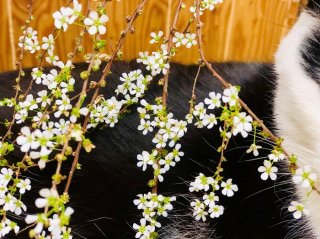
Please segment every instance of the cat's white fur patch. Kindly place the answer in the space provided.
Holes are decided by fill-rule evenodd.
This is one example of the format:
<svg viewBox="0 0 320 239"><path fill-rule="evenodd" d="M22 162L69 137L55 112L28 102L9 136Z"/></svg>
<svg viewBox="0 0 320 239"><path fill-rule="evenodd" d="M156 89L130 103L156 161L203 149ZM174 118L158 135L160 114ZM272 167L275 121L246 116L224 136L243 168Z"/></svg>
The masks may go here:
<svg viewBox="0 0 320 239"><path fill-rule="evenodd" d="M301 51L304 49L303 45L307 37L310 36L315 29L320 27L320 20L306 11L301 13L297 22L287 36L282 41L276 54L276 71L278 75L278 84L275 99L275 118L277 125L279 135L285 139L284 144L285 148L291 153L293 153L297 156L299 161L298 165L301 166L308 164L312 166L314 171L320 176L320 125L320 89L320 85L308 76L302 65ZM320 239L320 197L317 193L313 192L307 202L306 206L311 211L310 222L313 231L317 239ZM305 195L301 190L299 195Z"/></svg>

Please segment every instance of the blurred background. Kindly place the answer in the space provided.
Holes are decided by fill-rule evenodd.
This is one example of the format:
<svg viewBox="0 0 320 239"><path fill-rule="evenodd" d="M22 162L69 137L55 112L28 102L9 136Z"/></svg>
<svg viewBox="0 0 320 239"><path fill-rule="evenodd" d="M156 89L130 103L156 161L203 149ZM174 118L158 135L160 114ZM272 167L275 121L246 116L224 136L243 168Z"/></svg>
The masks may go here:
<svg viewBox="0 0 320 239"><path fill-rule="evenodd" d="M302 0L226 0L213 11L205 13L201 20L205 23L203 33L205 49L207 58L212 61L257 61L268 62L273 61L273 55L280 41L286 34L296 20L299 13L306 1ZM149 0L143 12L142 16L138 18L135 24L136 29L135 33L129 36L126 40L123 50L125 60L136 58L139 51L156 50L156 46L149 44L150 32L154 31L165 30L172 20L174 11L178 1L174 0ZM21 27L28 16L27 5L30 0L0 0L0 72L15 69L16 58L19 52L17 45L18 38L22 33ZM125 25L125 16L132 14L139 0L113 0L107 3L107 11L110 18L107 27L107 33L103 38L107 39L109 52L115 45L121 31ZM66 5L69 0L35 0L33 13L35 18L30 25L38 31L39 39L51 33L53 29L53 22L52 13L61 7ZM56 51L61 59L66 59L66 55L74 49L74 39L79 33L79 27L74 25L68 29L67 33L61 33L57 39ZM174 61L187 64L194 63L198 58L197 46L176 55ZM187 8L181 14L178 25L178 30L182 31L185 27L190 16ZM36 57L26 54L23 63L23 67L37 66ZM85 52L91 52L92 42L89 37L84 41ZM189 7L194 0L184 0L185 4ZM79 0L85 7L89 0ZM82 57L78 56L75 61L83 61Z"/></svg>

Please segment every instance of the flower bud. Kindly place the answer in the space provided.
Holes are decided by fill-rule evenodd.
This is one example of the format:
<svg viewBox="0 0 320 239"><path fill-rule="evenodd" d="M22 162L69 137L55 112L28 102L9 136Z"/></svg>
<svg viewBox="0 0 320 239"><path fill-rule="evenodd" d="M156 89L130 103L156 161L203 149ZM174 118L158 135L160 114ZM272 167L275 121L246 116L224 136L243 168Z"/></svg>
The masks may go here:
<svg viewBox="0 0 320 239"><path fill-rule="evenodd" d="M90 74L90 72L88 71L84 71L80 73L80 75L81 79L86 80L89 78Z"/></svg>

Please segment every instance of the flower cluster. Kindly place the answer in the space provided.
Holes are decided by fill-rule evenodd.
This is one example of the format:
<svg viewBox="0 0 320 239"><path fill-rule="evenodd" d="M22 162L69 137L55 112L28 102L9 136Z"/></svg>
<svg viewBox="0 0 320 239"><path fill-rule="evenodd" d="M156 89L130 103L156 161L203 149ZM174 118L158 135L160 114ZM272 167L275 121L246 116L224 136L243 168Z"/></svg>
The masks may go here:
<svg viewBox="0 0 320 239"><path fill-rule="evenodd" d="M139 194L137 199L134 200L134 204L136 205L138 209L143 211L142 213L143 217L140 221L140 225L134 223L133 228L137 231L135 238L148 239L155 239L158 235L155 230L156 228L160 228L161 224L156 219L161 216L166 217L168 216L168 212L174 208L171 203L177 199L174 197L166 197L162 195L153 194L149 192L148 194Z"/></svg>
<svg viewBox="0 0 320 239"><path fill-rule="evenodd" d="M98 124L102 123L107 125L110 127L114 127L120 117L121 111L124 107L138 102L139 98L143 97L148 85L153 78L149 75L144 76L140 70L136 70L128 73L123 73L120 79L121 83L114 92L119 96L122 96L122 99L117 99L116 97L112 97L106 100L102 97L98 98L90 109L90 122L87 127L88 128L96 127Z"/></svg>
<svg viewBox="0 0 320 239"><path fill-rule="evenodd" d="M151 153L144 151L137 156L138 161L137 165L146 171L147 165L151 165L154 170L154 177L158 178L159 182L163 181L163 174L176 164L184 154L181 150L181 145L177 143L185 134L187 130L187 123L186 121L174 119L172 113L168 114L163 106L158 102L159 104L152 105L143 100L142 99L141 104L144 107L139 107L138 111L140 115L140 124L137 128L142 131L144 135L150 132L154 132L155 135L152 141L155 145L155 149L153 149Z"/></svg>
<svg viewBox="0 0 320 239"><path fill-rule="evenodd" d="M233 193L238 191L238 186L232 183L232 179L228 179L227 181L219 181L218 177L206 177L204 174L200 173L190 185L189 192L198 192L202 191L205 192L203 196L201 202L198 198L190 203L193 209L193 214L196 220L201 220L205 221L209 213L211 218L216 218L223 214L224 210L223 206L216 204L219 200L217 194L220 189L222 194L228 197L231 197L235 194Z"/></svg>
<svg viewBox="0 0 320 239"><path fill-rule="evenodd" d="M224 126L219 128L222 139L222 144L218 151L222 153L219 165L216 171L212 177L208 177L201 173L195 179L190 185L189 192L197 192L201 191L205 192L203 196L202 200L197 199L191 202L196 220L202 219L204 222L209 214L211 218L218 217L223 214L224 207L217 204L219 198L217 195L220 188L221 190L221 194L231 198L238 189L237 185L232 183L232 179L228 179L224 182L221 175L222 169L221 163L225 160L223 153L231 137L234 136L240 135L245 139L253 129L253 118L245 112L241 111L241 107L238 101L239 88L232 86L224 90L222 94L213 92L210 92L208 97L204 101L194 105L190 112L186 117L188 123L194 123L197 128L201 128L205 127L211 129L220 122ZM248 151L248 153L253 152L258 155L259 146L253 144ZM212 110L220 113L219 117L212 113Z"/></svg>
<svg viewBox="0 0 320 239"><path fill-rule="evenodd" d="M218 124L218 120L225 123L225 129L221 130L221 134L226 134L230 138L232 133L232 135L236 136L240 133L243 138L246 138L253 128L252 126L253 118L245 112L241 112L241 108L238 102L238 96L239 90L236 86L232 86L224 90L222 95L218 93L213 92L209 93L209 98L207 98L202 102L198 103L192 110L192 115L187 115L187 119L190 124L195 117L197 122L194 124L199 128L207 127L209 129ZM220 117L216 117L213 113L208 113L209 111L215 109L221 109L222 111ZM225 105L221 106L223 102Z"/></svg>
<svg viewBox="0 0 320 239"><path fill-rule="evenodd" d="M54 211L59 211L59 214L53 212L53 210L48 210L48 212L32 215L27 215L24 221L28 224L33 224L36 226L30 231L30 235L39 235L40 237L45 239L56 238L72 239L71 232L71 228L68 227L70 219L70 217L75 211L70 207L65 207L65 205L68 200L68 198L63 195L61 197L56 190L44 188L45 189L41 189L39 193L41 197L36 199L35 203L38 208L48 208L46 209L54 208Z"/></svg>
<svg viewBox="0 0 320 239"><path fill-rule="evenodd" d="M63 29L64 33L68 28L68 26L74 23L81 13L82 7L82 5L78 3L78 0L73 0L73 4L74 8L73 9L69 7L61 7L60 10L53 13L54 23L55 27L58 29Z"/></svg>
<svg viewBox="0 0 320 239"><path fill-rule="evenodd" d="M213 11L215 7L215 5L216 5L223 2L223 0L202 0L200 3L200 15L202 15L205 10ZM194 3L194 5L190 7L190 12L195 14L196 14L196 6Z"/></svg>
<svg viewBox="0 0 320 239"><path fill-rule="evenodd" d="M102 96L93 106L90 112L90 122L87 127L88 128L96 127L99 123L102 123L111 126L109 127L114 127L115 125L118 121L119 114L123 104L120 100L119 102L115 97L110 98L112 99L105 100Z"/></svg>
<svg viewBox="0 0 320 239"><path fill-rule="evenodd" d="M166 102L163 102L164 99L159 97L155 99L156 104L150 104L145 100L140 101L142 106L137 109L140 116L140 122L138 129L145 135L152 132L154 135L152 141L156 147L150 152L144 151L137 156L138 161L137 166L142 168L144 172L148 166L152 166L154 177L149 181L148 185L153 188L160 182L164 180L163 175L178 163L184 154L181 150L181 146L178 142L185 134L187 130L187 121L174 119L173 114L167 112ZM139 199L134 201L138 208L144 210L140 225L134 224L133 226L137 231L136 238L156 238L157 234L154 228L162 226L155 220L159 216L167 216L167 211L172 209L171 201L175 200L175 197L167 198L155 193L149 193L144 195L139 195ZM156 33L151 33L151 37L150 44L160 44L160 50L149 55L149 52L139 53L140 57L137 62L146 65L146 69L150 72L153 77L161 73L164 75L168 74L170 57L174 55L175 49L168 49L168 45L163 43L167 41L163 36L163 31ZM182 36L181 44L186 45L188 48L196 44L195 38L195 34L187 34ZM118 92L131 92L129 85L124 85L117 89ZM164 198L164 204L155 201L162 202ZM173 42L177 39L173 37ZM144 89L140 87L140 91ZM130 76L125 77L130 79Z"/></svg>
<svg viewBox="0 0 320 239"><path fill-rule="evenodd" d="M168 52L167 45L163 43L165 39L163 37L163 32L161 31L157 33L152 32L151 35L152 39L150 41L151 44L157 43L160 44L160 50L155 52L152 52L150 56L148 52L140 52L139 55L140 58L137 59L137 62L146 65L146 69L151 72L151 76L155 76L162 73L162 74L166 75L167 74L170 67L170 66L168 62L169 57L170 59L171 53Z"/></svg>
<svg viewBox="0 0 320 239"><path fill-rule="evenodd" d="M186 46L186 48L190 48L194 45L197 45L196 36L196 34L192 33L186 33L186 34L178 32L175 32L173 39L173 44L174 42L176 47L180 47L182 45Z"/></svg>
<svg viewBox="0 0 320 239"><path fill-rule="evenodd" d="M40 158L44 161L54 148L55 142L53 141L53 137L54 135L52 131L47 131L49 130L42 131L38 129L37 129L33 132L30 131L29 127L24 126L21 130L21 135L17 137L17 144L22 146L20 148L22 152L28 153L29 151L31 159L36 159ZM39 163L39 168L44 168L44 163ZM38 151L30 151L32 150L36 150ZM40 151L37 150L40 148Z"/></svg>
<svg viewBox="0 0 320 239"><path fill-rule="evenodd" d="M138 103L139 98L142 98L144 94L147 89L147 87L152 79L153 78L149 75L144 76L141 70L139 69L140 70L135 70L128 73L123 73L121 78L120 76L120 81L123 83L119 85L118 86L115 92L116 92L118 96L119 94L123 95L126 104Z"/></svg>
<svg viewBox="0 0 320 239"><path fill-rule="evenodd" d="M45 168L48 162L56 160L61 164L73 151L69 141L77 141L82 143L83 148L89 152L95 147L84 135L87 129L96 127L101 123L113 127L118 121L126 107L138 102L143 96L152 78L150 75L143 76L141 69L124 74L120 78L120 84L114 92L118 95L106 99L100 96L96 97L91 104L87 105L85 91L81 94L74 96L74 89L76 81L72 76L71 72L74 67L71 60L65 62L59 61L59 57L54 54L55 46L55 40L59 34L60 30L67 31L68 27L78 19L78 24L82 25L84 29L77 42L76 52L81 48L81 38L86 30L91 35L106 33L105 23L109 20L103 5L97 2L97 11L91 10L86 17L81 14L82 6L77 0L73 0L73 7L63 7L53 13L54 23L57 30L43 38L40 44L36 32L30 27L26 28L20 40L19 46L33 53L43 48L44 52L40 57L56 67L47 73L41 66L33 68L31 73L32 81L25 94L16 99L1 99L0 105L14 107L14 123L21 126L20 133L15 139L16 145L10 142L1 142L0 153L0 164L8 167L8 162L2 157L15 149L20 149L24 154L22 161L11 167L18 170L37 166L41 169ZM73 211L69 208L66 209L62 200L66 195L61 195L53 189L63 180L63 175L58 172L52 176L53 188L40 191L42 198L36 199L36 207L44 208L44 212L36 215L30 215L25 219L28 224L36 224L35 228L30 232L34 237L47 238L53 236L70 238L64 235L70 235L70 230L66 227ZM103 60L109 61L110 56L99 51L104 48L104 41L94 37L94 52L85 54L85 59L89 62L88 71L81 72L80 77L86 82L92 71L98 70ZM12 207L17 200L13 195L4 193L1 206L6 210L18 212L25 211L25 204L18 207ZM21 180L17 177L13 188L27 184L28 180ZM40 90L34 94L28 93L33 83L39 85ZM98 86L97 82L89 82L87 90L97 87L103 87L102 83ZM6 233L8 230L9 221L1 220ZM89 121L85 128L82 122L83 117L88 117ZM30 188L26 186L20 190L23 193ZM78 99L77 103L73 104L74 99ZM7 188L1 188L5 193ZM47 231L41 230L47 226ZM47 213L50 206L52 210ZM10 220L10 226L14 225ZM14 171L10 171L11 176ZM53 201L57 204L52 205Z"/></svg>
<svg viewBox="0 0 320 239"><path fill-rule="evenodd" d="M61 30L61 29L65 32L66 32L69 26L69 25L74 24L77 19L81 18L82 14L81 12L82 10L82 4L79 3L78 0L73 0L73 8L69 7L61 7L60 10L53 13L54 23L54 27L55 25L56 29ZM54 47L55 41L54 37L51 33L48 37L43 37L42 40L42 49L46 50L48 56L45 57L46 62L55 66L59 66L60 63L61 66L61 62L59 63L59 57L55 54L54 53Z"/></svg>
<svg viewBox="0 0 320 239"><path fill-rule="evenodd" d="M29 27L23 31L23 35L19 37L19 41L18 46L22 48L23 48L31 53L35 53L37 51L41 49L38 38L37 36L38 32L30 27Z"/></svg>
<svg viewBox="0 0 320 239"><path fill-rule="evenodd" d="M20 228L16 222L5 217L8 212L10 212L17 216L20 215L28 209L22 200L24 194L31 189L30 180L28 179L22 180L24 179L18 179L13 177L13 172L11 169L3 167L0 173L0 207L1 205L0 213L4 216L0 223L0 236L1 238L13 231L18 234Z"/></svg>
<svg viewBox="0 0 320 239"><path fill-rule="evenodd" d="M140 58L136 59L138 63L142 63L147 66L146 67L151 73L152 76L155 76L161 73L166 75L170 66L167 62L167 60L169 57L167 49L167 46L164 44L161 45L161 49L160 51L152 52L150 56L148 52L140 52L139 55Z"/></svg>
<svg viewBox="0 0 320 239"><path fill-rule="evenodd" d="M71 103L70 94L74 89L75 79L71 77L71 70L72 64L69 60L66 64L59 62L60 72L55 69L51 70L47 75L41 70L37 68L33 69L31 74L35 83L43 85L46 89L38 92L36 98L32 94L28 94L23 101L18 102L15 106L16 111L15 118L17 124L32 122L30 124L39 127L33 130L26 126L22 127L19 135L16 139L21 151L25 153L32 159L39 159L38 164L42 170L45 166L47 160L54 149L58 149L59 145L63 145L63 139L69 127L73 124L73 129L69 136L76 141L82 141L82 133L81 125L76 123L80 115L87 115L89 110L85 107L73 108ZM54 116L58 121L51 119L50 110L54 111Z"/></svg>
<svg viewBox="0 0 320 239"><path fill-rule="evenodd" d="M160 44L160 51L152 52L150 56L148 52L140 52L139 54L140 58L136 59L138 63L143 63L150 72L153 77L161 73L165 75L168 71L170 66L168 62L169 58L175 54L175 49L171 49L168 53L167 45L164 43L166 39L163 38L163 32L159 31L158 33L152 32L151 37L150 44L156 44L154 43ZM175 32L172 42L175 44L175 47L179 47L184 44L187 48L193 47L192 46L197 44L196 38L196 34Z"/></svg>

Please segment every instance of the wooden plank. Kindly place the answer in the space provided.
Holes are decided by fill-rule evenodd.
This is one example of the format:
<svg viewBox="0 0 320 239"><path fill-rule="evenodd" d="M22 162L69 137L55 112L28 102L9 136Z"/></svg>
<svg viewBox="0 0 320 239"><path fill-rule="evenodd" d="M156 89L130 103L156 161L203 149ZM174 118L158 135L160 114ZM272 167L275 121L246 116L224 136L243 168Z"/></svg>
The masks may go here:
<svg viewBox="0 0 320 239"><path fill-rule="evenodd" d="M217 7L214 12L205 13L203 17L204 26L204 41L206 54L209 60L220 61L272 61L274 52L279 42L295 22L300 4L297 0L224 0L224 3ZM149 0L142 15L135 24L136 30L135 34L129 36L126 40L123 51L125 60L136 58L139 51L149 51L156 50L157 46L148 44L150 37L150 32L154 31L165 30L170 14L168 10L168 2L172 3L170 8L173 13L178 1L166 0ZM27 7L28 0L1 0L0 5L0 17L1 21L0 34L0 71L10 70L14 68L12 53L12 38L10 41L8 4L11 4L14 39L16 46L19 37L22 33L20 28L27 17ZM112 48L119 37L120 32L125 26L125 17L132 13L139 0L121 0L108 3L107 10L110 20L107 27L108 31L105 37L108 42L108 51ZM66 0L55 0L53 1L35 1L34 12L35 20L31 23L41 37L49 34L53 28L52 13L65 4ZM79 32L79 26L71 26L67 33L61 33L57 39L57 51L60 57L65 60L67 55L74 48L74 38ZM178 62L189 64L197 60L197 48L193 46L191 50L181 52L173 59ZM182 13L177 28L182 31L191 15L186 8ZM37 60L32 56L26 55L23 64L26 67L37 65ZM87 52L91 51L91 39L87 37L84 46ZM193 3L193 0L185 0L187 6ZM77 57L76 61L82 61L82 57ZM84 5L88 0L80 0ZM18 54L18 47L14 51Z"/></svg>

